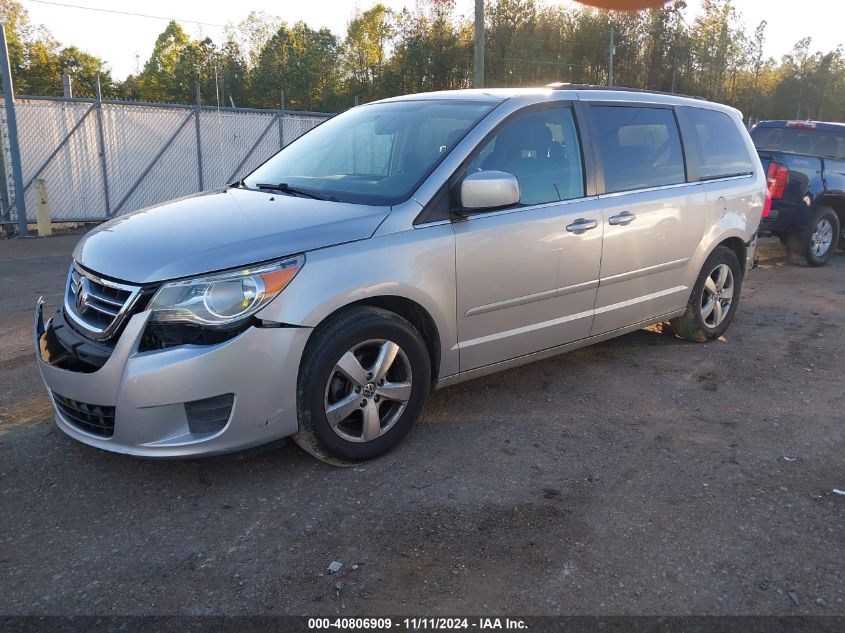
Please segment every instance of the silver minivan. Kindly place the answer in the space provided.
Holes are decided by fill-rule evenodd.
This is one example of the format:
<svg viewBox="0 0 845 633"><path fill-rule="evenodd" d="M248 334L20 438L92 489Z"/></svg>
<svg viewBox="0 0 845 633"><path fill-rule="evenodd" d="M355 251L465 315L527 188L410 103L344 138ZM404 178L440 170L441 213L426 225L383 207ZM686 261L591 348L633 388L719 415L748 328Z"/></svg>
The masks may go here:
<svg viewBox="0 0 845 633"><path fill-rule="evenodd" d="M556 84L540 89L471 90L410 95L360 106L334 117L293 142L245 178L223 190L202 193L117 218L86 234L74 251L62 308L45 323L39 301L35 327L38 366L54 405L57 425L72 438L103 449L145 457L188 457L246 449L291 436L310 454L340 463L369 459L394 447L416 422L429 391L671 320L676 335L699 343L721 336L736 314L743 278L754 262L756 233L767 198L767 180L737 110L705 101L653 93Z"/></svg>

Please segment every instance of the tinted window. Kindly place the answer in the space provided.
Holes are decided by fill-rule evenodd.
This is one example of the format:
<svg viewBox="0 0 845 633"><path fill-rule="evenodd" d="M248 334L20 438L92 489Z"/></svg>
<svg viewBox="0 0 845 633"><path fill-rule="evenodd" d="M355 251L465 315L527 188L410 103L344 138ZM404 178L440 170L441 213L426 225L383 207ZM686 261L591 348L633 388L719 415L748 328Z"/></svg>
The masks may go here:
<svg viewBox="0 0 845 633"><path fill-rule="evenodd" d="M734 121L726 113L699 108L690 107L685 109L684 132L688 139L691 135L695 142L690 145L695 148L698 164L698 179L703 180L733 175L753 173L754 168L742 137Z"/></svg>
<svg viewBox="0 0 845 633"><path fill-rule="evenodd" d="M408 198L419 184L454 146L496 104L451 100L420 100L378 103L351 109L323 123L287 146L245 179L246 186L253 187L260 183L278 184L282 183L331 196L343 202L374 204L395 204Z"/></svg>
<svg viewBox="0 0 845 633"><path fill-rule="evenodd" d="M537 111L519 116L507 122L489 141L485 143L469 164L468 173L485 170L496 170L513 174L519 182L521 193L520 203L524 205L539 204L582 197L584 193L584 182L580 147L571 108L551 108Z"/></svg>
<svg viewBox="0 0 845 633"><path fill-rule="evenodd" d="M671 109L622 106L592 106L598 146L602 159L606 193L681 183L686 182L682 148L674 115Z"/></svg>
<svg viewBox="0 0 845 633"><path fill-rule="evenodd" d="M757 149L785 152L845 160L845 132L804 128L785 128L759 127L754 130L752 138Z"/></svg>

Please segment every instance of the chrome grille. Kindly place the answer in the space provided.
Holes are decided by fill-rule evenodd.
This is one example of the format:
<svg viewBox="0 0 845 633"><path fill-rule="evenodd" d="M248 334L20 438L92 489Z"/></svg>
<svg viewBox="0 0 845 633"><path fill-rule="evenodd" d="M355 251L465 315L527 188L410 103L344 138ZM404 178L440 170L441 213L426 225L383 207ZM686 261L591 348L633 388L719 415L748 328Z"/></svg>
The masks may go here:
<svg viewBox="0 0 845 633"><path fill-rule="evenodd" d="M72 325L77 326L85 334L96 340L106 340L116 333L140 295L141 288L102 279L74 264L69 271L66 288L64 306L65 313Z"/></svg>

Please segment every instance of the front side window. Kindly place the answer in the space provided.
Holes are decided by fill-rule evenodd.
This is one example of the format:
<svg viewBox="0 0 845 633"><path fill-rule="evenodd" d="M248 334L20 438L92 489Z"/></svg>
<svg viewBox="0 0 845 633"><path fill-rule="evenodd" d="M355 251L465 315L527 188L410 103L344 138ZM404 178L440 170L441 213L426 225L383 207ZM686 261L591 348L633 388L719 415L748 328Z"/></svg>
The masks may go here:
<svg viewBox="0 0 845 633"><path fill-rule="evenodd" d="M377 103L352 109L331 119L307 133L283 149L244 180L245 187L254 188L261 184L277 185L283 184L344 202L391 205L406 200L464 135L494 107L497 103L449 100L444 99Z"/></svg>
<svg viewBox="0 0 845 633"><path fill-rule="evenodd" d="M605 192L609 193L682 183L686 179L682 147L676 121L672 110L664 108L621 106L592 106L592 111L596 132L596 139L603 166Z"/></svg>
<svg viewBox="0 0 845 633"><path fill-rule="evenodd" d="M519 115L508 121L484 144L468 164L467 173L489 170L506 172L515 176L520 184L520 205L533 205L584 197L584 181L580 146L571 107L545 109Z"/></svg>
<svg viewBox="0 0 845 633"><path fill-rule="evenodd" d="M684 108L685 118L684 134L688 139L690 135L694 137L698 163L698 179L702 180L753 173L754 169L744 142L734 121L726 113L695 107Z"/></svg>

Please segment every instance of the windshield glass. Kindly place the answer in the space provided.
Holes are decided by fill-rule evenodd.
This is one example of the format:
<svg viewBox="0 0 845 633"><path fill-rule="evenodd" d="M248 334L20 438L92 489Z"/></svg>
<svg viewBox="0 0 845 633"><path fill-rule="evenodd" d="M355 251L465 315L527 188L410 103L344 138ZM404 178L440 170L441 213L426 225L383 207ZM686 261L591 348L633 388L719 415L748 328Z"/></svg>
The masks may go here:
<svg viewBox="0 0 845 633"><path fill-rule="evenodd" d="M838 159L845 160L845 132L804 128L788 128L760 127L753 131L752 138L757 149L792 153L804 155Z"/></svg>
<svg viewBox="0 0 845 633"><path fill-rule="evenodd" d="M343 202L391 205L406 200L447 154L480 119L494 107L497 103L447 100L422 100L371 104L349 110L327 121L290 144L260 167L244 180L244 186L252 188L262 185L286 185L292 190L314 193Z"/></svg>

